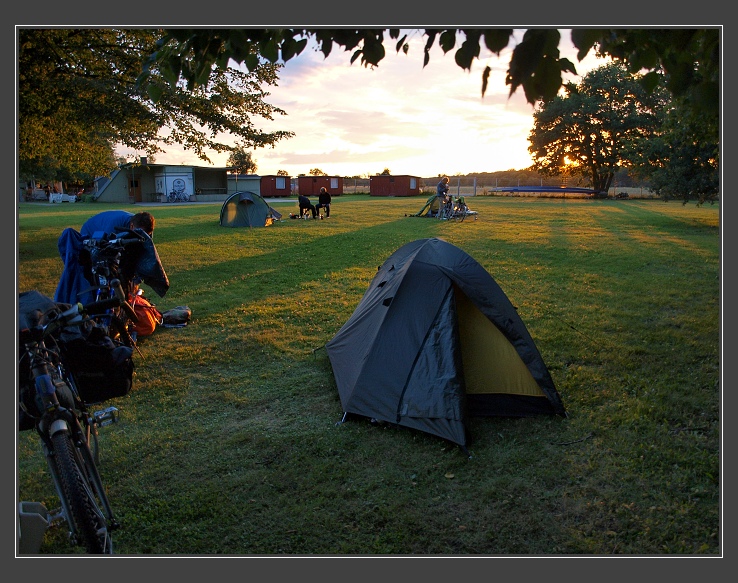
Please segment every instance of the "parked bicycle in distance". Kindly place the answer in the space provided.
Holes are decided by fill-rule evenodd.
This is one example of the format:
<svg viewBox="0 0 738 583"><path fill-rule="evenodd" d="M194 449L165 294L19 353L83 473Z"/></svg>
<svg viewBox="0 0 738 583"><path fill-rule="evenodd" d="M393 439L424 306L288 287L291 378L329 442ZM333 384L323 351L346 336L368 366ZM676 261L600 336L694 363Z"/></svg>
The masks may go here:
<svg viewBox="0 0 738 583"><path fill-rule="evenodd" d="M189 194L183 191L177 192L172 190L167 196L167 202L171 203L178 202L189 202L190 198Z"/></svg>
<svg viewBox="0 0 738 583"><path fill-rule="evenodd" d="M442 220L451 220L461 222L469 215L473 215L476 221L478 213L469 209L463 196L459 196L455 198L451 196L448 196L446 201L439 210L438 218Z"/></svg>

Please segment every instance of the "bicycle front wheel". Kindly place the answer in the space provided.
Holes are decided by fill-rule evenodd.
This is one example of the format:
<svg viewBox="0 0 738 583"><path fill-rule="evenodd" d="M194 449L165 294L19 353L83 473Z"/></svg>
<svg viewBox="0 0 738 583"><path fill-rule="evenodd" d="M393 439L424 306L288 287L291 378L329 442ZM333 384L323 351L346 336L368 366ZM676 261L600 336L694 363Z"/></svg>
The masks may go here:
<svg viewBox="0 0 738 583"><path fill-rule="evenodd" d="M114 523L100 479L89 449L84 442L76 446L70 431L58 431L52 438L54 450L54 460L56 464L64 496L71 516L67 516L74 543L84 546L89 554L113 554L112 540L110 531Z"/></svg>

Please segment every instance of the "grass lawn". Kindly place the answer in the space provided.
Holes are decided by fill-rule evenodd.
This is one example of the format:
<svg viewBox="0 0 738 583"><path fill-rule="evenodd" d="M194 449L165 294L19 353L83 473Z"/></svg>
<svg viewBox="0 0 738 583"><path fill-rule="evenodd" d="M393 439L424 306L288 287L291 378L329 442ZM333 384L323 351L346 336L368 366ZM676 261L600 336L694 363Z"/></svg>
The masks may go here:
<svg viewBox="0 0 738 583"><path fill-rule="evenodd" d="M225 229L218 224L220 204L146 206L157 218L155 242L172 287L163 299L147 289L146 295L162 310L185 304L194 312L192 322L183 329L160 329L141 342L132 392L109 403L121 409L120 423L101 429L102 475L123 528L115 533L116 552L123 555L479 555L500 556L721 555L720 207L651 200L586 200L483 197L466 198L479 217L456 223L406 216L420 210L427 197L381 199L362 195L335 196L329 220L284 220L266 228ZM343 413L324 346L352 314L379 265L402 244L425 237L439 237L463 249L487 269L515 305L545 360L568 412L568 418L473 418L471 459L457 447L425 433L358 420L336 425ZM36 289L52 297L62 269L56 240L64 227L79 228L88 215L118 207L96 203L61 204L18 203L18 291ZM23 431L16 442L18 500L58 504L35 434ZM42 554L71 554L63 527L47 531ZM271 204L286 217L297 210L297 201Z"/></svg>

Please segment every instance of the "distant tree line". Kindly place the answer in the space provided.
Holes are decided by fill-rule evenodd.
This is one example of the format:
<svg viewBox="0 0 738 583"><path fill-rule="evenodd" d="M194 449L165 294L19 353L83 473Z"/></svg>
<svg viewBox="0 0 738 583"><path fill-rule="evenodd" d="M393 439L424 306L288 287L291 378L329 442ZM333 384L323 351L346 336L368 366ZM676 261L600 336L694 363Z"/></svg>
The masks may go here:
<svg viewBox="0 0 738 583"><path fill-rule="evenodd" d="M557 188L565 186L589 188L585 178L570 176L551 176L543 174L534 168L530 167L525 169L510 169L501 171L483 172L450 175L452 185L460 184L461 186L470 187L476 183L485 187L496 186L502 187L521 186L539 186ZM635 188L650 188L648 179L631 176L626 169L619 169L615 174L612 187ZM435 186L442 175L419 177L425 187ZM344 176L345 180L365 181L368 185L369 179L365 176Z"/></svg>

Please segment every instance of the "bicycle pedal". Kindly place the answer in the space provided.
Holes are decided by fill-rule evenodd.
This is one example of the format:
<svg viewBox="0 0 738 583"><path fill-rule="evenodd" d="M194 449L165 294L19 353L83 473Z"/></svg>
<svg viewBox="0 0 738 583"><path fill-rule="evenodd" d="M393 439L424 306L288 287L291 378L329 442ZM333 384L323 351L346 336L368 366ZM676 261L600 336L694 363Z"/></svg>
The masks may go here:
<svg viewBox="0 0 738 583"><path fill-rule="evenodd" d="M103 410L97 411L92 414L97 424L102 427L118 422L119 413L118 409L112 406Z"/></svg>

